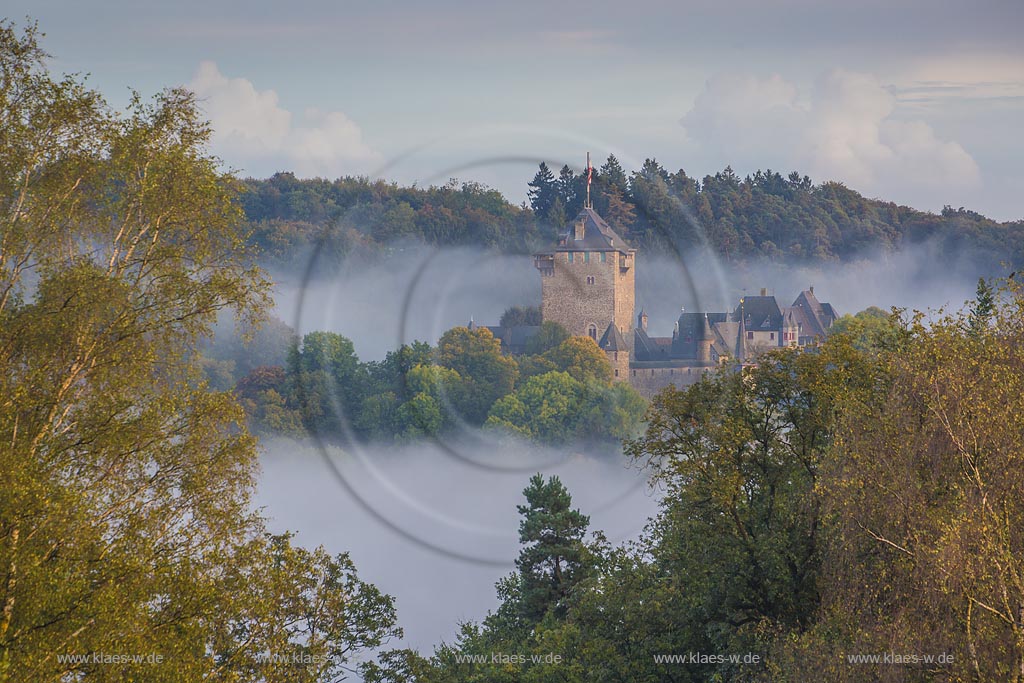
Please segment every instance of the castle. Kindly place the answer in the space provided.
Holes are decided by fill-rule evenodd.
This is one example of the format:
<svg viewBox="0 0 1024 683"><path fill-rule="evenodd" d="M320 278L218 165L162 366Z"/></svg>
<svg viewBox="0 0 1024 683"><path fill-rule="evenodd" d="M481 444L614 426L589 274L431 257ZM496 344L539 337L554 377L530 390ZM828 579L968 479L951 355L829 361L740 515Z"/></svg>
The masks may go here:
<svg viewBox="0 0 1024 683"><path fill-rule="evenodd" d="M616 381L626 381L648 398L670 384L680 387L695 383L706 372L729 359L749 364L760 353L772 348L808 346L825 339L838 314L830 304L818 302L812 287L800 293L791 307L780 307L775 297L763 289L758 296L743 297L732 312L681 312L671 337L655 337L648 334L646 313L642 310L635 318L635 276L638 254L588 205L559 237L554 249L534 255L534 264L540 274L542 286L542 319L559 323L572 335L590 336L609 357ZM538 327L490 327L508 352L521 353L526 341Z"/></svg>

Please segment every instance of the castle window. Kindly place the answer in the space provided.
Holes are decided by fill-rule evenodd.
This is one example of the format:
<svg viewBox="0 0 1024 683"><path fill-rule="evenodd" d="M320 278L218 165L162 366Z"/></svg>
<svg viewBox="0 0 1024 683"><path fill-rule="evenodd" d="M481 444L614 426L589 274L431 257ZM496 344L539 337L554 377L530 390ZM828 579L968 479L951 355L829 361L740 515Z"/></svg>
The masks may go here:
<svg viewBox="0 0 1024 683"><path fill-rule="evenodd" d="M620 370L616 369L614 371L614 376L617 377L619 376L619 371Z"/></svg>
<svg viewBox="0 0 1024 683"><path fill-rule="evenodd" d="M569 264L570 263L574 263L574 253L572 252L568 252L567 256Z"/></svg>
<svg viewBox="0 0 1024 683"><path fill-rule="evenodd" d="M633 376L635 377L637 375L637 371L635 370L633 370Z"/></svg>
<svg viewBox="0 0 1024 683"><path fill-rule="evenodd" d="M584 252L584 262L589 264L590 260L590 252Z"/></svg>
<svg viewBox="0 0 1024 683"><path fill-rule="evenodd" d="M600 252L600 259L601 263L605 263L606 261L606 253L604 252Z"/></svg>
<svg viewBox="0 0 1024 683"><path fill-rule="evenodd" d="M748 331L747 334L747 338L748 340L752 340L754 337L753 338L753 333L752 331Z"/></svg>
<svg viewBox="0 0 1024 683"><path fill-rule="evenodd" d="M588 336L589 336L596 341L597 339L597 330L596 325L592 324L588 326Z"/></svg>
<svg viewBox="0 0 1024 683"><path fill-rule="evenodd" d="M774 340L775 339L775 335L773 331L771 334L770 332L770 340Z"/></svg>
<svg viewBox="0 0 1024 683"><path fill-rule="evenodd" d="M587 284L591 285L595 284L596 281L594 276L588 276L587 279Z"/></svg>

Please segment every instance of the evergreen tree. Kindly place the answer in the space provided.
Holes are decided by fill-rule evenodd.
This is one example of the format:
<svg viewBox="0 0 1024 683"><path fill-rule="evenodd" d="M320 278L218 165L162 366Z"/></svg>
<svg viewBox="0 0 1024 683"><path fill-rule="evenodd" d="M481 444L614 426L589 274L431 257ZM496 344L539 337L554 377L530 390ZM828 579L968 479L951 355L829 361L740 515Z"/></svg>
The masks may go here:
<svg viewBox="0 0 1024 683"><path fill-rule="evenodd" d="M600 167L599 171L604 181L605 188L617 188L624 197L628 192L628 180L625 172L614 154L610 154L607 159L606 163Z"/></svg>
<svg viewBox="0 0 1024 683"><path fill-rule="evenodd" d="M555 229L556 233L563 232L569 221L569 216L564 203L560 197L556 197L550 210L547 216L547 223Z"/></svg>
<svg viewBox="0 0 1024 683"><path fill-rule="evenodd" d="M987 327L996 309L995 303L995 299L992 288L984 278L979 278L976 290L976 299L970 311L969 320L970 329L975 335L979 334Z"/></svg>
<svg viewBox="0 0 1024 683"><path fill-rule="evenodd" d="M523 547L516 561L520 583L520 611L524 619L537 623L552 609L559 616L564 614L566 598L571 590L586 574L588 556L583 540L589 525L589 517L571 508L571 495L556 475L545 481L540 473L532 477L523 492L527 503L516 507L522 516L519 535Z"/></svg>
<svg viewBox="0 0 1024 683"><path fill-rule="evenodd" d="M602 196L604 206L601 215L611 227L627 236L636 218L636 208L632 203L626 200L621 190L617 187L611 186Z"/></svg>
<svg viewBox="0 0 1024 683"><path fill-rule="evenodd" d="M541 162L538 170L533 179L528 185L531 188L528 193L532 209L539 218L546 219L558 195L558 187L554 176L545 162Z"/></svg>
<svg viewBox="0 0 1024 683"><path fill-rule="evenodd" d="M566 211L567 215L574 217L582 206L582 197L579 196L579 189L577 186L577 177L573 170L567 165L564 165L560 171L557 183L558 195Z"/></svg>

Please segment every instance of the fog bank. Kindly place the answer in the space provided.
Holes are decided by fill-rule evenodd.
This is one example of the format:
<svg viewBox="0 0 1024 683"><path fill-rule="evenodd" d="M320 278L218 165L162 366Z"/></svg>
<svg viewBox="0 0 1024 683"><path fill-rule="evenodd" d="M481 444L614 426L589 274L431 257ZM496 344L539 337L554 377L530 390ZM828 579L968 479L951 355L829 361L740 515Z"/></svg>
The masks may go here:
<svg viewBox="0 0 1024 683"><path fill-rule="evenodd" d="M269 518L274 532L295 531L299 543L307 546L324 545L331 553L350 552L362 578L396 597L400 625L406 630L405 644L429 652L442 640L452 641L461 620L478 620L497 605L494 582L512 571L519 546L517 504L523 503L522 491L533 472L558 475L573 495L574 506L591 517L591 530L603 530L612 543L634 538L657 509L657 495L649 488L645 474L629 467L621 454L549 449L470 436L455 444L427 442L400 448L342 449L278 438L263 442L262 473L255 501Z"/></svg>
<svg viewBox="0 0 1024 683"><path fill-rule="evenodd" d="M474 320L477 324L494 326L509 305L540 305L540 280L529 255L503 255L472 248L435 249L422 246L406 246L385 259L372 262L351 259L331 275L304 280L305 263L296 263L294 272L275 274L277 315L302 333L317 330L335 331L351 338L361 359L376 360L403 343L419 340L433 344L449 328ZM636 269L636 307L649 313L651 334L668 336L682 307L692 311L732 311L741 296L757 294L762 287L777 295L781 305L790 305L802 289L814 286L818 300L832 303L840 314L855 313L870 306L926 310L946 306L958 307L973 297L978 277L1006 274L988 272L969 253L952 260L928 243L897 252L867 254L843 264L792 266L764 262L724 265L706 250L693 250L680 254L639 252Z"/></svg>

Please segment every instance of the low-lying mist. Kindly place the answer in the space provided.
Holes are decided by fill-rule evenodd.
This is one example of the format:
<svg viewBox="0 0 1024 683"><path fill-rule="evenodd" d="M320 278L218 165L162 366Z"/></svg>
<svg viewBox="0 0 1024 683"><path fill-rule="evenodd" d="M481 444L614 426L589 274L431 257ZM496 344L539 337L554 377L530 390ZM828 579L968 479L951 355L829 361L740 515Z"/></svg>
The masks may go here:
<svg viewBox="0 0 1024 683"><path fill-rule="evenodd" d="M440 640L452 641L460 621L479 619L498 605L493 584L511 571L519 548L517 505L523 502L522 492L534 472L559 476L573 495L573 504L591 517L591 530L603 530L612 543L635 538L657 507L657 495L648 484L646 473L631 467L617 450L550 449L471 433L455 443L425 442L398 448L381 446L343 449L306 440L271 439L263 442L262 473L255 503L263 509L274 532L293 531L304 546L324 545L331 553L350 552L362 577L396 598L400 623L406 631L405 644L429 652Z"/></svg>
<svg viewBox="0 0 1024 683"><path fill-rule="evenodd" d="M277 315L301 332L331 330L351 338L362 360L379 360L390 350L416 339L434 343L446 329L473 321L481 325L497 325L502 312L512 305L540 305L540 280L529 255L503 255L470 248L434 249L422 246L404 246L388 258L370 262L351 259L329 277L304 278L305 263L297 263L294 272L275 272ZM845 263L794 266L767 262L727 265L705 250L694 250L681 256L639 253L636 274L636 307L647 311L651 334L669 336L682 306L691 311L732 311L741 296L758 293L762 287L776 294L781 305L790 305L800 291L813 286L819 300L832 303L841 315L874 306L924 310L947 306L958 307L973 297L978 278L999 275L979 267L980 260L965 254L954 261L941 257L939 249L927 243L896 252L867 254Z"/></svg>
<svg viewBox="0 0 1024 683"><path fill-rule="evenodd" d="M522 490L533 473L559 474L574 496L574 504L591 517L591 528L604 530L612 542L634 537L657 508L656 496L648 489L644 473L631 469L617 447L601 454L587 448L547 449L472 433L453 443L424 442L403 447L323 448L313 441L265 440L258 500L276 530L293 530L306 545L324 544L332 552L350 551L363 578L396 597L401 623L407 631L406 644L428 651L440 641L453 639L460 621L480 618L497 604L493 583L513 569ZM390 257L372 262L351 259L333 274L304 281L305 263L296 263L294 272L276 273L276 313L301 333L325 329L349 336L362 360L377 360L403 343L420 340L434 344L445 330L470 321L494 326L508 306L540 304L540 279L529 256L501 255L468 248L436 249L408 246L395 249ZM978 277L998 275L980 270L968 255L953 262L937 260L938 251L927 244L891 254L868 255L847 263L797 267L766 263L726 267L705 251L690 252L682 258L641 252L637 262L637 309L647 309L651 334L669 335L680 310L732 310L740 297L768 287L784 306L812 284L820 301L831 302L842 315L873 306L924 310L959 305L973 297Z"/></svg>

